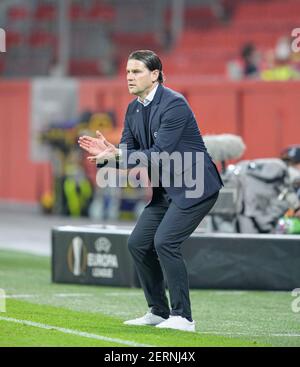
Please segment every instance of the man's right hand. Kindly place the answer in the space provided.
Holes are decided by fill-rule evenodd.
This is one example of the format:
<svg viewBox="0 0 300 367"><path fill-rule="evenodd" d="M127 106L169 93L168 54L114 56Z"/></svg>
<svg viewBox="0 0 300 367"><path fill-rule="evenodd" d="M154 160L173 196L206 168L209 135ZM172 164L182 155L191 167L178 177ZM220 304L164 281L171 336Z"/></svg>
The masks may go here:
<svg viewBox="0 0 300 367"><path fill-rule="evenodd" d="M78 142L81 148L87 151L87 152L92 155L86 158L91 162L101 162L115 158L118 155L119 151L114 145L108 142L102 134L98 130L96 133L97 139L89 136L83 136L79 138Z"/></svg>
<svg viewBox="0 0 300 367"><path fill-rule="evenodd" d="M86 136L79 137L78 144L79 142L80 147L86 151L93 156L96 156L102 152L107 148L107 146L101 136L99 136L98 131L96 132L97 138Z"/></svg>

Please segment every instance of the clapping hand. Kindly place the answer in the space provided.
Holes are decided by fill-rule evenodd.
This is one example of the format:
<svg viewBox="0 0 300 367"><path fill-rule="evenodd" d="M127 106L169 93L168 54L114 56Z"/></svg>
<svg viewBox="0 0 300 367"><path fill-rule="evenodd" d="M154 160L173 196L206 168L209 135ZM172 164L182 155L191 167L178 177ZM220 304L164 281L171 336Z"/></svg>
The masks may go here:
<svg viewBox="0 0 300 367"><path fill-rule="evenodd" d="M92 155L86 158L91 162L109 160L116 157L118 150L114 145L108 142L102 134L98 131L96 131L96 138L91 137L89 136L85 136L79 137L78 143L81 148L88 152L88 153Z"/></svg>

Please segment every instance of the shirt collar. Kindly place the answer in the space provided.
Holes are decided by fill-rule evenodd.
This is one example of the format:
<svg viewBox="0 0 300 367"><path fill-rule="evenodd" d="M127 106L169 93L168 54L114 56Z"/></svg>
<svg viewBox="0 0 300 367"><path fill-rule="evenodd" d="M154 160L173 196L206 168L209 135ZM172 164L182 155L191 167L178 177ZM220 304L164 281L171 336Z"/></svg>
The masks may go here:
<svg viewBox="0 0 300 367"><path fill-rule="evenodd" d="M145 107L151 103L154 98L156 92L159 85L158 83L155 88L153 88L149 94L148 94L144 100L143 102L140 98L139 96L138 98L138 102L140 102Z"/></svg>

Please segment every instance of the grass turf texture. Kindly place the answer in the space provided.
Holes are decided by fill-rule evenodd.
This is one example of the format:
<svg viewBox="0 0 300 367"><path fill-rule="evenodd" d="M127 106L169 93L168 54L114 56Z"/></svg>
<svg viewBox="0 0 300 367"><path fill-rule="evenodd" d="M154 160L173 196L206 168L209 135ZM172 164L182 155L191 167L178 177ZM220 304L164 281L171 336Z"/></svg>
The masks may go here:
<svg viewBox="0 0 300 367"><path fill-rule="evenodd" d="M221 291L207 290L191 290L193 315L197 323L197 333L190 333L171 330L159 330L153 327L137 327L123 325L123 320L141 315L147 310L142 290L111 287L55 284L51 283L50 258L14 252L0 251L0 288L4 289L7 295L19 296L16 298L6 298L6 312L0 313L0 317L5 317L30 321L116 339L155 346L274 346L300 346L300 314L292 312L291 303L294 299L289 292ZM128 346L116 341L98 340L77 335L66 334L56 330L46 330L36 327L0 320L0 346Z"/></svg>

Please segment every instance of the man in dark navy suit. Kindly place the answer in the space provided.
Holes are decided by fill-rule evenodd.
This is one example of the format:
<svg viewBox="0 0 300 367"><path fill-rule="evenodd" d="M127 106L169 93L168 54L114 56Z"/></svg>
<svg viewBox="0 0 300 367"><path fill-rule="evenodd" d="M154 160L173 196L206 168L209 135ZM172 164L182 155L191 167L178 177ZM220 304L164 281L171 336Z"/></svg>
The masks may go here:
<svg viewBox="0 0 300 367"><path fill-rule="evenodd" d="M154 52L146 50L132 52L127 61L127 79L129 92L138 98L129 104L125 118L125 125L118 149L106 140L101 133L97 131L97 138L85 136L79 138L79 145L93 156L87 158L92 162L100 162L97 166L102 167L108 162L117 161L117 168L128 169L135 167L147 167L153 190L152 200L147 205L141 215L128 241L129 250L133 257L139 279L150 310L143 316L124 323L130 325L153 325L159 328L169 328L187 331L195 331L195 322L192 318L187 271L181 252L181 244L189 237L216 202L219 191L223 184L217 169L206 149L194 115L185 98L180 94L162 85L164 81L161 61ZM171 310L170 310L165 290L164 273L166 278L170 296Z"/></svg>

